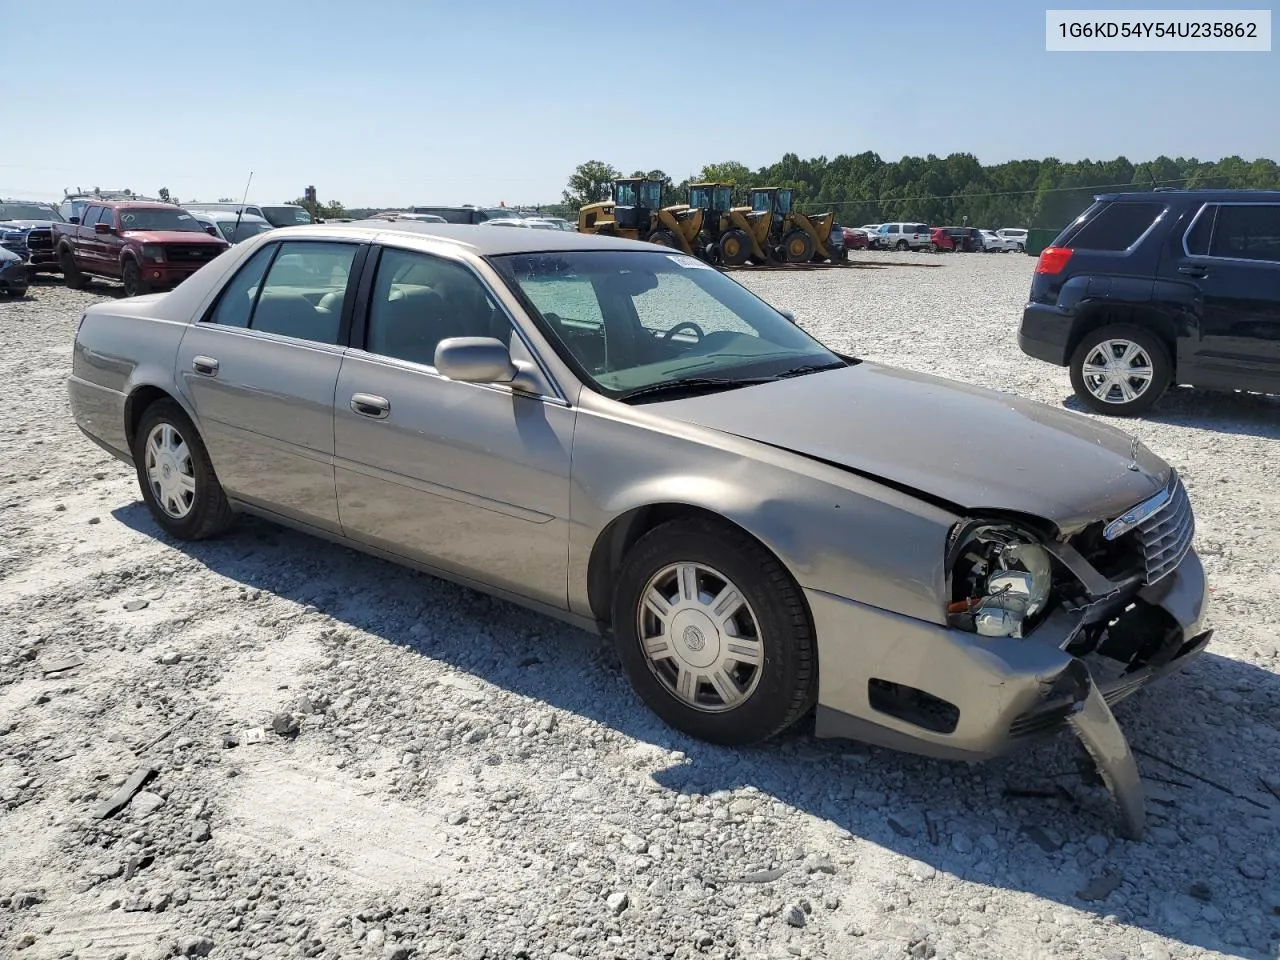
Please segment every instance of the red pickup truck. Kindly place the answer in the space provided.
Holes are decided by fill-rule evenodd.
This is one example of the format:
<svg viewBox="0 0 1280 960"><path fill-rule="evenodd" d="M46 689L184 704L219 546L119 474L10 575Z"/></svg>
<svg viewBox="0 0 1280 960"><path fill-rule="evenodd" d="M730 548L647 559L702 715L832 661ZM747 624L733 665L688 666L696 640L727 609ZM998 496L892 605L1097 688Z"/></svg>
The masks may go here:
<svg viewBox="0 0 1280 960"><path fill-rule="evenodd" d="M190 213L175 205L157 202L119 201L97 201L88 203L80 217L54 225L54 244L67 285L75 289L83 288L91 276L122 281L127 297L172 288L229 248L229 244L206 231Z"/></svg>

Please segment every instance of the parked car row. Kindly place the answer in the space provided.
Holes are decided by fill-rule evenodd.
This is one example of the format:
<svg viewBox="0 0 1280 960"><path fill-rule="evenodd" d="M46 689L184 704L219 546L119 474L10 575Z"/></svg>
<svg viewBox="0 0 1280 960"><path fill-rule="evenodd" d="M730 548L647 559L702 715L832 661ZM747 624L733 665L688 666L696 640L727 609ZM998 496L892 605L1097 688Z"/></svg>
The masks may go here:
<svg viewBox="0 0 1280 960"><path fill-rule="evenodd" d="M935 227L919 222L891 222L844 229L846 247L853 249L877 249L881 250L947 252L953 251L970 252L1023 252L1028 231L1021 228L1007 228L996 231L960 226Z"/></svg>

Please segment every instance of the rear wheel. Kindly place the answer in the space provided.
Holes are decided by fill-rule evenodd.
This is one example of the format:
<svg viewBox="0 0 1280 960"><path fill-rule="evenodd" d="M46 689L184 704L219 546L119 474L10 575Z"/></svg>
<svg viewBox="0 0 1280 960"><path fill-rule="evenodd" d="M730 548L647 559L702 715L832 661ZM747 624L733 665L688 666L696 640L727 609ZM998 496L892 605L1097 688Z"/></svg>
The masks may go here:
<svg viewBox="0 0 1280 960"><path fill-rule="evenodd" d="M1129 416L1144 413L1155 405L1173 380L1173 366L1168 350L1160 339L1145 329L1128 325L1112 325L1090 332L1075 350L1070 362L1070 376L1076 397L1089 408L1103 414Z"/></svg>
<svg viewBox="0 0 1280 960"><path fill-rule="evenodd" d="M815 252L815 245L811 236L803 230L797 229L791 231L784 237L782 246L784 258L788 263L805 263L811 260Z"/></svg>
<svg viewBox="0 0 1280 960"><path fill-rule="evenodd" d="M184 540L198 540L223 532L233 523L234 517L202 441L194 425L176 401L165 399L154 402L143 414L134 439L133 457L143 498L156 522L169 534Z"/></svg>
<svg viewBox="0 0 1280 960"><path fill-rule="evenodd" d="M816 689L816 654L809 617L798 587L778 560L754 540L733 526L700 520L675 520L657 527L642 538L625 557L613 600L613 625L619 657L637 693L666 723L694 737L726 745L750 744L775 735L794 723L812 704Z"/></svg>
<svg viewBox="0 0 1280 960"><path fill-rule="evenodd" d="M727 230L722 236L719 243L720 254L724 263L728 265L740 265L745 263L751 254L751 245L750 238L746 232L739 228Z"/></svg>
<svg viewBox="0 0 1280 960"><path fill-rule="evenodd" d="M648 242L671 248L679 248L680 245L676 236L671 230L655 230L648 238Z"/></svg>
<svg viewBox="0 0 1280 960"><path fill-rule="evenodd" d="M125 260L122 270L122 280L126 296L131 297L142 295L148 293L150 289L142 277L140 269L136 261L130 258Z"/></svg>
<svg viewBox="0 0 1280 960"><path fill-rule="evenodd" d="M59 255L59 261L66 285L71 289L80 290L87 285L87 277L77 268L72 251L64 248Z"/></svg>

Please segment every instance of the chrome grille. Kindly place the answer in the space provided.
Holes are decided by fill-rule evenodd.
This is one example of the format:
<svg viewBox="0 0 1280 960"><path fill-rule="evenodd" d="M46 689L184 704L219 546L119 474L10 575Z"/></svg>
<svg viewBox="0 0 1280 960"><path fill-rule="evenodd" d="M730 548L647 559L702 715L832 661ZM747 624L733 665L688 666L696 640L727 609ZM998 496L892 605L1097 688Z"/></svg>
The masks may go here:
<svg viewBox="0 0 1280 960"><path fill-rule="evenodd" d="M213 259L223 251L224 247L212 243L197 245L166 245L165 249L166 257L170 262L185 263L203 263Z"/></svg>
<svg viewBox="0 0 1280 960"><path fill-rule="evenodd" d="M1134 529L1143 549L1146 573L1146 583L1153 584L1175 569L1191 548L1194 532L1194 517L1188 496L1176 472L1171 471L1169 480L1164 490L1133 508L1122 517L1108 525L1105 536L1113 540Z"/></svg>
<svg viewBox="0 0 1280 960"><path fill-rule="evenodd" d="M52 230L45 228L36 228L29 232L27 238L27 244L33 250L52 249Z"/></svg>

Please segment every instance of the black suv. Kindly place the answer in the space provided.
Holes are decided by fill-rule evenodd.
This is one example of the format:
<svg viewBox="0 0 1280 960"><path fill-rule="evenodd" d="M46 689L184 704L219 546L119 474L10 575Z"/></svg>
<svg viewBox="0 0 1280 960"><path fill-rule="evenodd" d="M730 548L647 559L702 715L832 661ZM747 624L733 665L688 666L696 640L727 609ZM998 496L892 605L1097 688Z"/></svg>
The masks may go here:
<svg viewBox="0 0 1280 960"><path fill-rule="evenodd" d="M1020 348L1030 356L1069 368L1075 395L1094 412L1130 416L1150 409L1172 383L1211 389L1280 392L1280 191L1196 190L1101 195L1039 257L1019 334Z"/></svg>

